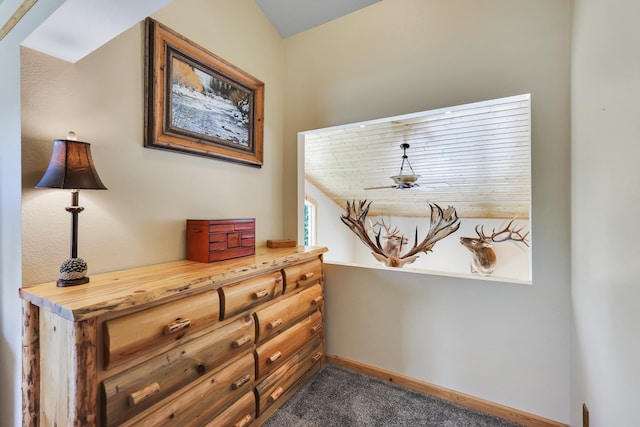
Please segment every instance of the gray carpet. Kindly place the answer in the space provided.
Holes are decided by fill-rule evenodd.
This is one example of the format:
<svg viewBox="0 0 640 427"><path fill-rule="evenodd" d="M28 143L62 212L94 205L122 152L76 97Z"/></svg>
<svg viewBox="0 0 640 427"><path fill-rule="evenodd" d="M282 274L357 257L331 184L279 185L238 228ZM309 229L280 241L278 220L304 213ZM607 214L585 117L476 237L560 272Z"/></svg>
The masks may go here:
<svg viewBox="0 0 640 427"><path fill-rule="evenodd" d="M268 420L264 423L263 427L404 427L410 426L433 427L522 427L520 424L498 418L422 393L371 377L332 364L328 364L306 384Z"/></svg>

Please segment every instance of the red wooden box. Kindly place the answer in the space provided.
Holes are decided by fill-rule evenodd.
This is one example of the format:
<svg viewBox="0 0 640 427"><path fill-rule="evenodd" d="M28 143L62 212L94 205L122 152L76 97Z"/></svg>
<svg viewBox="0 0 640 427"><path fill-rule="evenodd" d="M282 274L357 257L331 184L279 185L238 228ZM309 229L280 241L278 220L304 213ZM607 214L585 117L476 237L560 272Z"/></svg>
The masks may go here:
<svg viewBox="0 0 640 427"><path fill-rule="evenodd" d="M186 237L187 243L186 257L188 260L207 263L246 256L255 254L255 218L240 219L204 220L187 219Z"/></svg>

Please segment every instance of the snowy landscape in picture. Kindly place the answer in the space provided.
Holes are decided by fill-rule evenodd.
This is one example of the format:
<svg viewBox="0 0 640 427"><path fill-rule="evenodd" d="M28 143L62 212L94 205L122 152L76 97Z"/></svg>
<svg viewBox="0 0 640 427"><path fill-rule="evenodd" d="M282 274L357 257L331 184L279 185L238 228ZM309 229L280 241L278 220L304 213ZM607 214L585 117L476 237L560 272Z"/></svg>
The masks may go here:
<svg viewBox="0 0 640 427"><path fill-rule="evenodd" d="M237 144L243 147L250 147L249 132L249 111L250 105L247 94L234 103L233 98L227 98L215 93L212 88L215 83L221 83L218 79L196 68L190 67L199 79L201 91L192 84L185 84L179 77L174 77L172 84L171 111L171 126L206 136ZM234 89L237 94L240 90Z"/></svg>

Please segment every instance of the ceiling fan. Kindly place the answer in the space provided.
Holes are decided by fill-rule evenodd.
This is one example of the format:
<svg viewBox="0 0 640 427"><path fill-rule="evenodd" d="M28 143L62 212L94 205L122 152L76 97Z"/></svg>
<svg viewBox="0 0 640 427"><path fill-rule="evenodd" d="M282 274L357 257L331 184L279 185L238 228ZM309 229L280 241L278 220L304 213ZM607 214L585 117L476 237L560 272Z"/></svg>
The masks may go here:
<svg viewBox="0 0 640 427"><path fill-rule="evenodd" d="M385 189L389 188L396 189L409 189L419 187L419 185L416 181L420 178L420 175L416 175L409 161L406 151L410 146L406 141L399 146L403 149L402 163L401 164L400 170L398 175L393 176L389 177L394 181L394 185L377 187L372 187L364 188L364 190ZM411 174L403 174L405 164L406 163L410 170Z"/></svg>

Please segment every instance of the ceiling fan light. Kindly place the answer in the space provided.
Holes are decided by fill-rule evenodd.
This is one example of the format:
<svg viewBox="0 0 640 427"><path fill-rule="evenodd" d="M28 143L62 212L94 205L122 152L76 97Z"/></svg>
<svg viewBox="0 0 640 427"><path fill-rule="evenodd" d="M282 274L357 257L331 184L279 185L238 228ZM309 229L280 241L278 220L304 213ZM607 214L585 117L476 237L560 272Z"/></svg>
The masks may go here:
<svg viewBox="0 0 640 427"><path fill-rule="evenodd" d="M396 185L414 184L420 177L420 175L406 175L402 174L402 175L391 176L390 178L393 180Z"/></svg>

